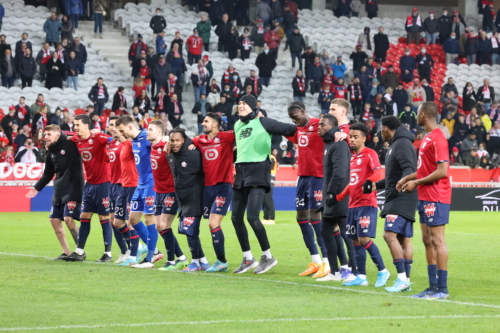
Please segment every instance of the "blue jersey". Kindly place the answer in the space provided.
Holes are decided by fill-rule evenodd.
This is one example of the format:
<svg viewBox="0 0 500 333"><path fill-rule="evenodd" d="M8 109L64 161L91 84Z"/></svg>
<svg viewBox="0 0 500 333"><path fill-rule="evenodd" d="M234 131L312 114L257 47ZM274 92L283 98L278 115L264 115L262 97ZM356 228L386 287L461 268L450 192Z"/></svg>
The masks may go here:
<svg viewBox="0 0 500 333"><path fill-rule="evenodd" d="M139 177L138 184L137 188L141 189L150 187L155 185L154 184L150 159L151 147L151 143L146 139L147 135L146 130L142 130L137 137L132 139L132 149Z"/></svg>

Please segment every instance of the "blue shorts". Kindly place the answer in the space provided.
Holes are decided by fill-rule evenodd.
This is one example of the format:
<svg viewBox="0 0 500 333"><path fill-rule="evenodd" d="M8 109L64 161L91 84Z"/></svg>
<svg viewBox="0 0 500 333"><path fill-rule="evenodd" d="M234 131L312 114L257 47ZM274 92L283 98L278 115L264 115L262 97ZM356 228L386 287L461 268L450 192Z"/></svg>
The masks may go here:
<svg viewBox="0 0 500 333"><path fill-rule="evenodd" d="M347 223L347 227L346 234L350 236L352 239L356 239L362 237L376 238L377 219L378 215L378 209L375 207L364 206L362 207L348 208Z"/></svg>
<svg viewBox="0 0 500 333"><path fill-rule="evenodd" d="M212 186L204 186L203 203L203 214L205 219L208 219L210 214L216 214L220 215L225 216L228 210L232 200L232 187L230 183L219 183Z"/></svg>
<svg viewBox="0 0 500 333"><path fill-rule="evenodd" d="M155 207L155 211L154 216L159 216L163 214L176 215L178 208L178 202L175 195L175 191L170 193L156 193Z"/></svg>
<svg viewBox="0 0 500 333"><path fill-rule="evenodd" d="M115 218L122 220L128 220L131 207L131 201L136 189L136 187L122 187L121 200L118 212L118 215L115 208Z"/></svg>
<svg viewBox="0 0 500 333"><path fill-rule="evenodd" d="M413 238L413 222L407 220L403 217L398 215L390 214L385 215L385 223L384 230L396 233L401 235L407 238Z"/></svg>
<svg viewBox="0 0 500 333"><path fill-rule="evenodd" d="M179 234L183 234L191 236L199 236L199 229L201 218L202 217L187 217L181 216L178 231Z"/></svg>
<svg viewBox="0 0 500 333"><path fill-rule="evenodd" d="M80 221L80 211L82 206L81 202L73 201L69 201L60 205L56 205L52 204L50 213L49 218L59 219L60 220L64 220L64 217L70 217L76 220Z"/></svg>
<svg viewBox="0 0 500 333"><path fill-rule="evenodd" d="M420 223L424 223L428 226L438 226L448 224L449 220L450 204L446 204L437 202L419 200L419 203L417 208L419 213L420 219Z"/></svg>
<svg viewBox="0 0 500 333"><path fill-rule="evenodd" d="M108 182L104 182L106 183L96 184L97 185L86 183L84 188L82 206L82 213L96 213L99 215L109 215L110 211L110 199L109 201L110 183Z"/></svg>
<svg viewBox="0 0 500 333"><path fill-rule="evenodd" d="M122 189L121 184L111 184L110 187L109 197L110 205L111 212L116 212L116 207L121 204L120 203L122 193Z"/></svg>
<svg viewBox="0 0 500 333"><path fill-rule="evenodd" d="M305 210L318 209L322 206L323 192L323 178L314 177L310 176L300 176L297 183L296 194L296 211Z"/></svg>
<svg viewBox="0 0 500 333"><path fill-rule="evenodd" d="M155 202L156 194L154 191L153 186L145 188L137 188L135 191L131 201L131 212L140 212L146 214L154 214L155 210Z"/></svg>

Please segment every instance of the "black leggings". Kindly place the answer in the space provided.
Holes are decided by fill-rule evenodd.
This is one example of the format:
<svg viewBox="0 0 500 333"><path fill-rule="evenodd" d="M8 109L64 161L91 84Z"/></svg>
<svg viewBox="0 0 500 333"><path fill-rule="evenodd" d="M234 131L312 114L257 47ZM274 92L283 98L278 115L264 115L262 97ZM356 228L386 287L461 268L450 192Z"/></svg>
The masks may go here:
<svg viewBox="0 0 500 333"><path fill-rule="evenodd" d="M241 248L243 252L250 251L247 229L244 222L245 209L247 212L247 219L255 234L263 251L270 249L266 231L259 218L260 210L262 206L265 194L265 189L256 187L247 187L240 189L233 189L232 208L232 222L236 232Z"/></svg>
<svg viewBox="0 0 500 333"><path fill-rule="evenodd" d="M352 272L355 276L357 273L357 268L355 262L354 246L352 240L346 236L346 218L344 217L330 218L332 217L323 217L322 235L326 246L327 247L328 257L332 273L334 272L338 272L339 268L337 258L337 245L334 235L333 237L334 230L336 225L338 225L343 239L346 245L348 254L349 262Z"/></svg>

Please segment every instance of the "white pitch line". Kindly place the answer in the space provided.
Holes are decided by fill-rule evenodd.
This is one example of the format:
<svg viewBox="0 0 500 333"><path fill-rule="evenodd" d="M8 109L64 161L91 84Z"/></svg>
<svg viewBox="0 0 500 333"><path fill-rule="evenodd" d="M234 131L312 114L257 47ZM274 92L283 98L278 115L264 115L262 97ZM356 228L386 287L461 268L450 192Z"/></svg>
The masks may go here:
<svg viewBox="0 0 500 333"><path fill-rule="evenodd" d="M203 273L198 276L210 276L234 279L262 282L267 282L281 284L328 289L346 292L350 292L366 294L378 295L408 299L416 301L430 301L423 299L414 299L410 296L404 296L392 293L387 293L373 291L354 288L340 287L335 286L305 283L301 283L290 281L277 280L261 278L256 278L241 276L235 276L223 274L207 273ZM435 302L439 302L456 304L470 306L494 308L495 309L500 309L500 305L478 303L449 300L432 300ZM20 256L25 257L41 258L53 260L53 258L42 256L25 254L5 253L0 251L0 255ZM111 267L118 267L107 264L88 261L84 261L83 263L100 265ZM170 271L173 273L184 273L180 271Z"/></svg>
<svg viewBox="0 0 500 333"><path fill-rule="evenodd" d="M227 324L256 323L281 322L326 321L354 321L377 320L396 320L419 319L473 319L496 318L500 318L500 315L451 315L449 316L405 316L383 317L355 317L319 318L287 318L265 319L231 320L199 321L164 322L137 323L127 324L114 324L92 325L65 325L46 327L20 327L0 328L0 331L18 331L41 330L72 329L94 329L103 328L126 327L164 326L185 325Z"/></svg>

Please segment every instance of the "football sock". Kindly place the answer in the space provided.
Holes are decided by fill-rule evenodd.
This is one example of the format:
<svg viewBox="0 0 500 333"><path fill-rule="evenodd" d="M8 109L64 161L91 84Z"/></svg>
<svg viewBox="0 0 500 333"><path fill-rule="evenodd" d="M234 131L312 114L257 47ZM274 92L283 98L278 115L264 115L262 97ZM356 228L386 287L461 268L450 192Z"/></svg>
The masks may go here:
<svg viewBox="0 0 500 333"><path fill-rule="evenodd" d="M253 255L252 255L251 251L247 251L243 252L243 253L245 260L251 260L253 259Z"/></svg>
<svg viewBox="0 0 500 333"><path fill-rule="evenodd" d="M301 230L306 247L308 248L311 255L319 254L318 253L314 237L314 230L309 220L299 220L301 221L297 221L301 229Z"/></svg>
<svg viewBox="0 0 500 333"><path fill-rule="evenodd" d="M429 282L430 286L437 286L437 265L428 265L428 274Z"/></svg>
<svg viewBox="0 0 500 333"><path fill-rule="evenodd" d="M130 248L130 229L128 224L126 224L121 228L119 229L120 231L123 235L123 237L126 243L128 248Z"/></svg>
<svg viewBox="0 0 500 333"><path fill-rule="evenodd" d="M175 236L174 236L171 228L161 230L160 234L163 238L167 254L167 261L174 261L175 259Z"/></svg>
<svg viewBox="0 0 500 333"><path fill-rule="evenodd" d="M199 264L199 250L201 245L198 237L187 235L187 240L192 256L193 262L196 258Z"/></svg>
<svg viewBox="0 0 500 333"><path fill-rule="evenodd" d="M399 258L401 259L395 259L394 258L393 263L395 266L398 274L398 278L402 280L402 281L406 281L407 279L406 273L405 270L405 262L404 258Z"/></svg>
<svg viewBox="0 0 500 333"><path fill-rule="evenodd" d="M183 261L185 261L187 259L185 255L182 255L178 257L178 260Z"/></svg>
<svg viewBox="0 0 500 333"><path fill-rule="evenodd" d="M323 258L323 262L325 265L330 266L328 258Z"/></svg>
<svg viewBox="0 0 500 333"><path fill-rule="evenodd" d="M442 270L438 269L437 272L437 282L438 290L441 292L448 292L447 287L448 270Z"/></svg>
<svg viewBox="0 0 500 333"><path fill-rule="evenodd" d="M370 240L364 247L368 252L370 255L373 262L374 262L378 269L378 271L382 271L386 268L385 267L382 257L378 248L374 242Z"/></svg>
<svg viewBox="0 0 500 333"><path fill-rule="evenodd" d="M158 239L158 233L156 229L156 224L152 224L147 226L148 236L147 244L148 250L146 258L147 261L152 262L152 259L155 253L157 241Z"/></svg>
<svg viewBox="0 0 500 333"><path fill-rule="evenodd" d="M87 239L90 232L91 225L90 223L90 219L87 219L81 218L81 223L78 235L77 249L78 248L83 250L85 246L86 242Z"/></svg>
<svg viewBox="0 0 500 333"><path fill-rule="evenodd" d="M143 241L144 244L147 244L148 234L148 230L146 226L144 225L142 221L141 221L135 225L134 224L134 228L142 241Z"/></svg>
<svg viewBox="0 0 500 333"><path fill-rule="evenodd" d="M263 250L262 255L266 256L267 259L273 258L272 257L270 250L271 249L269 249L264 251Z"/></svg>
<svg viewBox="0 0 500 333"><path fill-rule="evenodd" d="M366 276L366 249L361 245L354 245L356 266L357 264L358 275L362 275Z"/></svg>
<svg viewBox="0 0 500 333"><path fill-rule="evenodd" d="M127 249L127 245L122 233L121 233L119 228L117 227L112 227L115 239L117 243L120 248L121 254L125 254L128 248Z"/></svg>
<svg viewBox="0 0 500 333"><path fill-rule="evenodd" d="M316 237L317 244L318 244L321 250L322 254L323 257L327 257L327 250L322 234L322 225L321 220L315 220L310 222L314 230Z"/></svg>
<svg viewBox="0 0 500 333"><path fill-rule="evenodd" d="M199 259L192 259L192 261L190 262L197 264L199 266L200 266L200 262Z"/></svg>
<svg viewBox="0 0 500 333"><path fill-rule="evenodd" d="M105 248L105 252L109 252L111 251L112 239L112 230L111 225L109 219L104 219L106 220L101 220L100 222L102 229L104 242Z"/></svg>
<svg viewBox="0 0 500 333"><path fill-rule="evenodd" d="M405 270L407 278L410 279L410 275L413 261L412 259L409 260L405 259Z"/></svg>
<svg viewBox="0 0 500 333"><path fill-rule="evenodd" d="M200 263L207 264L208 264L208 259L207 261L206 257L203 257L199 259L200 261Z"/></svg>
<svg viewBox="0 0 500 333"><path fill-rule="evenodd" d="M130 257L136 258L139 245L139 236L136 231L137 230L130 230L130 251L131 249Z"/></svg>
<svg viewBox="0 0 500 333"><path fill-rule="evenodd" d="M340 229L336 231L335 230L333 235L335 239L337 247L337 255L339 259L341 265L343 266L348 264L348 260L346 254L344 245L344 241L341 234Z"/></svg>
<svg viewBox="0 0 500 333"><path fill-rule="evenodd" d="M315 254L311 256L311 259L313 263L317 264L321 264L324 262L321 259L320 255L319 254Z"/></svg>
<svg viewBox="0 0 500 333"><path fill-rule="evenodd" d="M225 256L224 241L224 234L220 226L217 227L211 230L212 240L214 249L218 260L224 263L228 262L227 261Z"/></svg>
<svg viewBox="0 0 500 333"><path fill-rule="evenodd" d="M175 241L175 256L179 259L184 256L179 244L178 241L173 233L172 234L172 235ZM184 258L183 260L185 260Z"/></svg>

